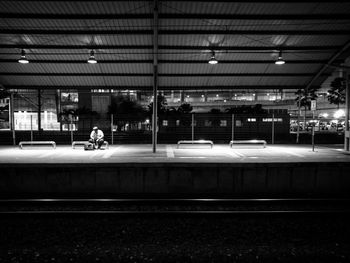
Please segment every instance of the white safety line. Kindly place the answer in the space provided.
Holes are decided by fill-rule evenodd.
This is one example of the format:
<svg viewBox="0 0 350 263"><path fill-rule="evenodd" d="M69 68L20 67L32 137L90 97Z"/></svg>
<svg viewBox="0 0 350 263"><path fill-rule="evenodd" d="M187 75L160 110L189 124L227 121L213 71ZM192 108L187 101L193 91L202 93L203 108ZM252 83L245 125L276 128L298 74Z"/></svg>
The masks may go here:
<svg viewBox="0 0 350 263"><path fill-rule="evenodd" d="M174 158L175 157L173 149L171 145L167 145L166 148L166 153L168 158Z"/></svg>
<svg viewBox="0 0 350 263"><path fill-rule="evenodd" d="M246 157L244 154L240 153L235 150L232 150L231 152L242 158Z"/></svg>
<svg viewBox="0 0 350 263"><path fill-rule="evenodd" d="M117 152L118 149L119 151L120 146L119 146L115 147L116 148L106 150L106 152L103 156L102 158L106 159L111 157L115 152Z"/></svg>
<svg viewBox="0 0 350 263"><path fill-rule="evenodd" d="M55 157L56 158L66 157L71 158L71 156L68 152L67 149L59 149L61 150L56 150Z"/></svg>
<svg viewBox="0 0 350 263"><path fill-rule="evenodd" d="M100 150L95 150L92 152L91 150L91 153L89 157L91 159L95 158L97 155L101 155L102 154Z"/></svg>
<svg viewBox="0 0 350 263"><path fill-rule="evenodd" d="M50 157L52 155L58 155L56 154L60 152L56 150L51 150L49 151L48 151L37 156L37 157L41 159L44 158Z"/></svg>
<svg viewBox="0 0 350 263"><path fill-rule="evenodd" d="M304 158L305 156L301 154L296 153L292 151L284 149L281 150L284 151L286 153L297 157Z"/></svg>
<svg viewBox="0 0 350 263"><path fill-rule="evenodd" d="M231 156L235 158L238 158L243 157L241 156L236 153L232 151L228 150L227 152L224 152Z"/></svg>

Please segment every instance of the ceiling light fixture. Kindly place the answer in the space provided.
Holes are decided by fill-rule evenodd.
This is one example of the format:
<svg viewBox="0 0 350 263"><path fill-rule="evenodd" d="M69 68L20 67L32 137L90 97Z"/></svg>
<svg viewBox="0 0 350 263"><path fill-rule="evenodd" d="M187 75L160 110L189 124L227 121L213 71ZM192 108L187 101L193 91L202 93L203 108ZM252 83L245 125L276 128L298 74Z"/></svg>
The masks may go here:
<svg viewBox="0 0 350 263"><path fill-rule="evenodd" d="M97 60L95 58L94 53L95 55L94 50L91 50L90 52L90 56L87 62L91 64L96 64L97 62Z"/></svg>
<svg viewBox="0 0 350 263"><path fill-rule="evenodd" d="M281 49L279 52L279 54L278 58L275 62L276 65L281 65L285 64L285 60L283 60L282 53Z"/></svg>
<svg viewBox="0 0 350 263"><path fill-rule="evenodd" d="M207 62L212 65L218 64L218 61L215 57L215 51L212 51L212 55L209 61Z"/></svg>
<svg viewBox="0 0 350 263"><path fill-rule="evenodd" d="M23 48L21 51L21 56L19 60L18 61L19 63L24 64L28 64L29 62L30 61L26 58L25 51Z"/></svg>

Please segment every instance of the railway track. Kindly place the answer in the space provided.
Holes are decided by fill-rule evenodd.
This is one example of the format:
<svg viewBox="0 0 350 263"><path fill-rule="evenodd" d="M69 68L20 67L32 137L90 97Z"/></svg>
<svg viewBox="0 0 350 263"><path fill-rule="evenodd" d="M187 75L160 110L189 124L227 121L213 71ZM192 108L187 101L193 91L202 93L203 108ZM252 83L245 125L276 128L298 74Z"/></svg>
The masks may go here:
<svg viewBox="0 0 350 263"><path fill-rule="evenodd" d="M34 198L18 199L15 198L11 199L0 199L0 215L10 215L14 216L25 215L128 215L162 215L166 216L181 215L203 215L207 216L214 215L218 216L259 215L350 215L350 199L342 198L335 198L331 199L321 198L269 198L265 199L259 198L238 198L233 199L229 198L183 198L117 198L69 198L65 199L59 198L52 199L46 198Z"/></svg>

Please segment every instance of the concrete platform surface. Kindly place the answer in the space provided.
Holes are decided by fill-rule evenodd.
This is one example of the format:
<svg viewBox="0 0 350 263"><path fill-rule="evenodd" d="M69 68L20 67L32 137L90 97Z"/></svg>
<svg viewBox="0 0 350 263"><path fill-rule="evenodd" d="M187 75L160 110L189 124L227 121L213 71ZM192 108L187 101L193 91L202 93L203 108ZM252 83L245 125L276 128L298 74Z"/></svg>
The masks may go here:
<svg viewBox="0 0 350 263"><path fill-rule="evenodd" d="M265 149L258 146L235 147L231 148L227 145L215 145L212 149L206 145L186 145L177 150L177 145L163 145L157 146L157 153L152 153L152 149L151 145L110 145L109 149L105 150L85 151L81 146L71 150L71 146L58 146L56 150L51 147L41 146L27 146L23 149L13 146L0 146L0 164L8 164L19 163L23 164L52 163L85 163L89 164L98 163L264 163L323 162L350 162L350 155L342 150L341 146L317 146L313 152L310 145L268 145Z"/></svg>

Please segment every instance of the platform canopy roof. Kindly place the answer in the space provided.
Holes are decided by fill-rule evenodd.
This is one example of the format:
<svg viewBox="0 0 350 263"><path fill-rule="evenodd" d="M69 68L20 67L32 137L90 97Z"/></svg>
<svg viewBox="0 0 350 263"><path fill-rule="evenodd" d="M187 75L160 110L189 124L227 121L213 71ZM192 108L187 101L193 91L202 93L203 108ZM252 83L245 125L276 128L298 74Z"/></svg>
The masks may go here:
<svg viewBox="0 0 350 263"><path fill-rule="evenodd" d="M228 1L186 0L179 1L158 0L158 19L154 19L154 1L115 1L107 0L51 1L47 0L27 1L0 1L0 83L4 88L23 89L37 88L48 89L68 88L152 90L154 67L154 25L158 22L158 69L160 90L250 89L295 89L320 85L335 68L343 63L349 55L350 45L350 1L331 0L327 1L290 1L256 0ZM30 64L17 63L23 49ZM98 64L86 63L92 49ZM274 64L280 53L287 64L279 65ZM213 65L208 63L214 51L219 64Z"/></svg>

